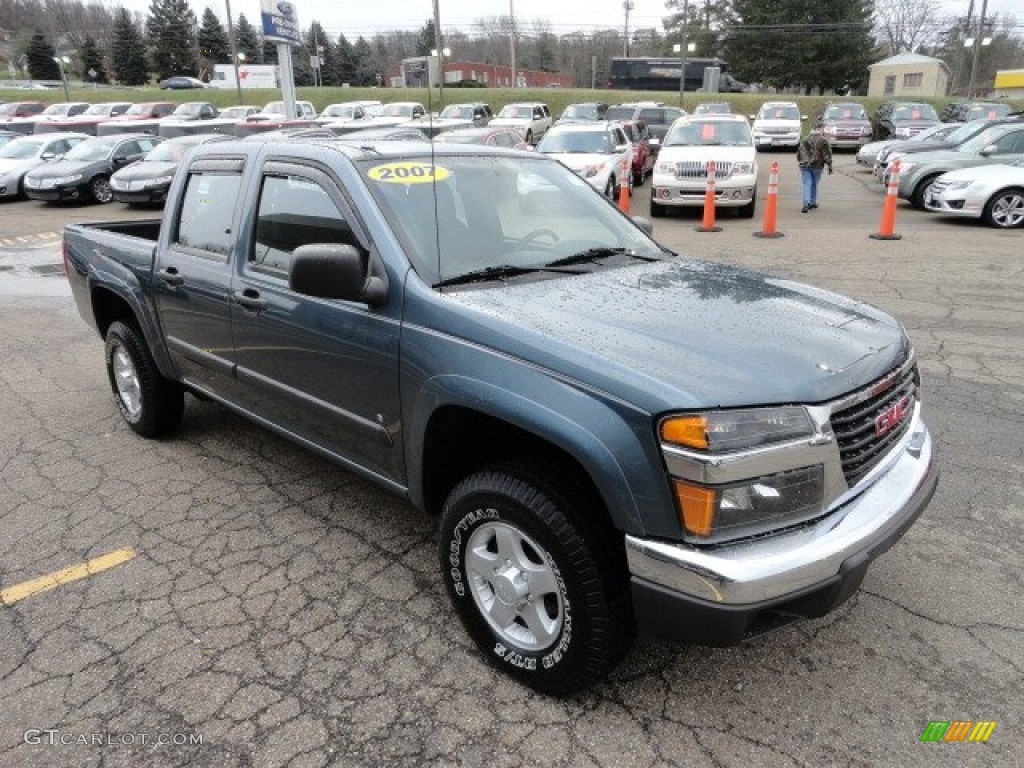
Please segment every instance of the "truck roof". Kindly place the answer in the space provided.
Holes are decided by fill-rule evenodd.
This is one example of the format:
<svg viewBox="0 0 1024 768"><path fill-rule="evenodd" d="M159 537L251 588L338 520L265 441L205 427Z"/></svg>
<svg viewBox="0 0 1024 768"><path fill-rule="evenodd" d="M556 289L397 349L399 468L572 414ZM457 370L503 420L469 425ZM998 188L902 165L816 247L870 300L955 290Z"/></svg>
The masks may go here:
<svg viewBox="0 0 1024 768"><path fill-rule="evenodd" d="M238 155L253 156L265 151L279 153L284 156L295 155L307 157L318 152L337 152L354 160L371 157L393 159L415 156L433 155L438 157L475 155L484 156L520 156L523 151L499 147L462 144L435 144L432 150L428 143L421 141L384 140L376 139L361 140L359 136L326 138L315 137L282 139L281 137L263 134L244 139L229 139L201 145L196 151L193 158L211 155ZM529 152L530 157L539 157L536 153Z"/></svg>

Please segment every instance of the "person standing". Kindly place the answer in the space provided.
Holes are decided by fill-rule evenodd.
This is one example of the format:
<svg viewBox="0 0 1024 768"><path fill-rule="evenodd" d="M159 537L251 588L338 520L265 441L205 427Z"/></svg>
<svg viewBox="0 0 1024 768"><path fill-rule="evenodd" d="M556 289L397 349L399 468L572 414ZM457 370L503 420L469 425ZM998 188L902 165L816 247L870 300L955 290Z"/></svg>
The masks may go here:
<svg viewBox="0 0 1024 768"><path fill-rule="evenodd" d="M798 147L797 159L801 172L803 195L803 202L802 213L806 213L810 210L818 208L817 199L818 184L823 170L827 165L829 174L833 173L831 148L820 127L815 127L803 138Z"/></svg>

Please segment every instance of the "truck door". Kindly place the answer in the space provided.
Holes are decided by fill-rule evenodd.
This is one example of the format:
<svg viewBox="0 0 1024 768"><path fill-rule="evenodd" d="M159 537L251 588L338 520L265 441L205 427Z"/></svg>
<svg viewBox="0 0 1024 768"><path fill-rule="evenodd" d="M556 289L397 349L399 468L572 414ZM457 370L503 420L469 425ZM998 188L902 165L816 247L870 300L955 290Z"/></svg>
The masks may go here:
<svg viewBox="0 0 1024 768"><path fill-rule="evenodd" d="M321 243L349 244L373 256L368 238L363 235L336 182L320 169L299 163L270 161L263 168L251 242L240 258L231 297L239 394L255 413L331 452L335 456L384 477L402 482L401 450L398 441L399 409L398 378L399 318L360 303L310 297L289 289L288 270L292 253L299 245Z"/></svg>
<svg viewBox="0 0 1024 768"><path fill-rule="evenodd" d="M233 344L230 322L229 295L231 284L230 261L235 240L234 221L241 182L242 160L206 160L192 164L177 208L164 213L172 229L166 245L161 241L154 276L157 308L172 359L184 381L221 397L229 395L233 373Z"/></svg>

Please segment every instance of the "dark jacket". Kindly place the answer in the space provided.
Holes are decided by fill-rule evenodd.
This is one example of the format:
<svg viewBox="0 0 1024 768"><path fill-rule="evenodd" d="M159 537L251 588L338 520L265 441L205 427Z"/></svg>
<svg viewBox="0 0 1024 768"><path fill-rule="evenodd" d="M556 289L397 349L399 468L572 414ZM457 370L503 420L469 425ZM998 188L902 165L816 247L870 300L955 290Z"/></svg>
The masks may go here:
<svg viewBox="0 0 1024 768"><path fill-rule="evenodd" d="M819 132L812 132L803 138L798 147L797 156L799 167L823 168L827 166L832 169L832 154L830 146L824 135Z"/></svg>

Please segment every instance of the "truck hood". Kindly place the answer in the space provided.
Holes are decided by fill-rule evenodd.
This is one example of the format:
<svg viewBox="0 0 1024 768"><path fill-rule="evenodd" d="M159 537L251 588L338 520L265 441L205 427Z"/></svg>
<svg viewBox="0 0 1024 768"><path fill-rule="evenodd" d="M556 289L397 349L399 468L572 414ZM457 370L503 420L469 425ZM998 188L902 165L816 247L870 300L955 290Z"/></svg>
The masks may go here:
<svg viewBox="0 0 1024 768"><path fill-rule="evenodd" d="M522 127L532 125L534 119L530 118L508 117L494 117L489 124L492 127Z"/></svg>
<svg viewBox="0 0 1024 768"><path fill-rule="evenodd" d="M895 319L869 305L799 283L723 265L681 259L605 270L582 275L508 284L446 293L444 299L461 305L451 316L450 334L503 351L624 400L653 413L679 409L827 401L861 387L887 372L910 355L909 340Z"/></svg>
<svg viewBox="0 0 1024 768"><path fill-rule="evenodd" d="M752 130L757 131L775 131L798 132L802 131L802 124L800 120L777 119L756 119L752 125Z"/></svg>

